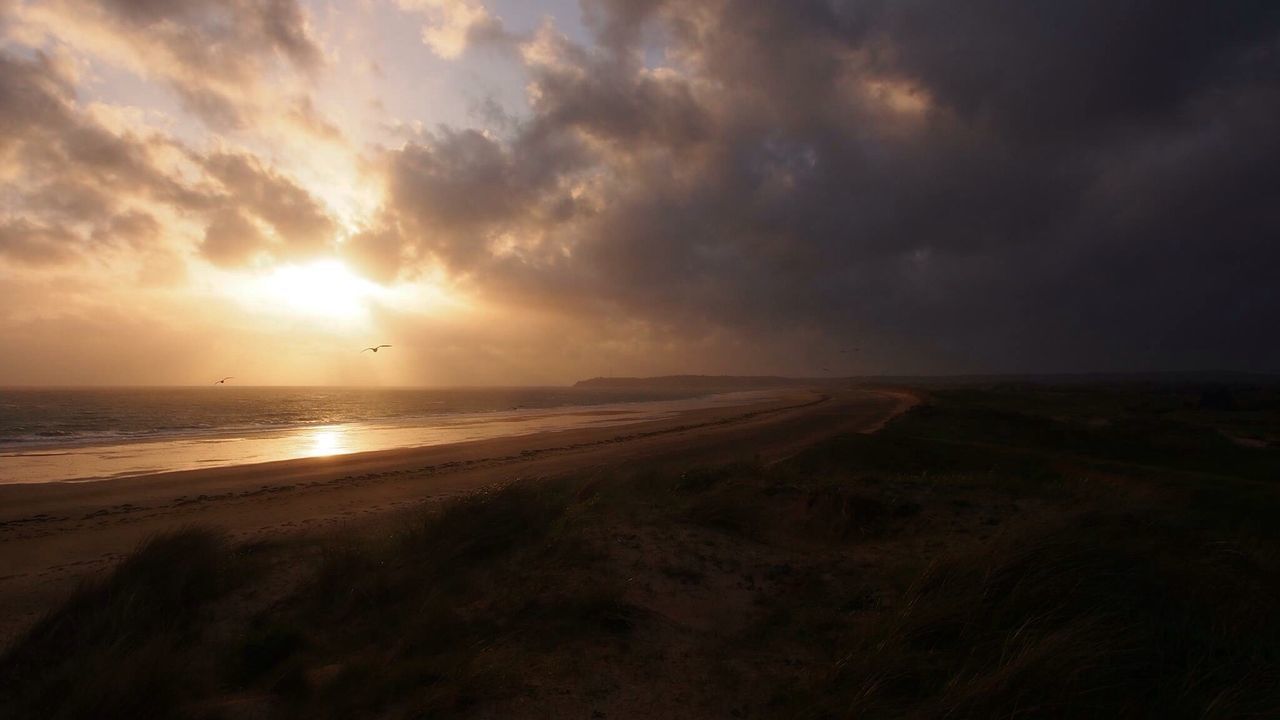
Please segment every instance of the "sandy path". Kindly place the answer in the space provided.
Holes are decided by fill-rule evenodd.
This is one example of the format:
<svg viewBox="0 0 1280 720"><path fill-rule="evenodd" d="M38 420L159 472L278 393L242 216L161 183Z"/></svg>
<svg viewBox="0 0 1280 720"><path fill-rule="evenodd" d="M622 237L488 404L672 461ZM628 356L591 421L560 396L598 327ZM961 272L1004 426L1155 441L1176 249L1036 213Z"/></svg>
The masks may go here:
<svg viewBox="0 0 1280 720"><path fill-rule="evenodd" d="M691 411L674 418L622 426L573 430L438 446L200 470L76 484L0 485L0 647L68 592L79 579L109 567L149 535L185 525L216 526L245 539L316 530L378 518L392 511L528 477L543 477L620 465L720 462L757 457L765 462L778 460L826 436L843 432L872 431L916 402L911 394L891 391L794 391L769 402Z"/></svg>

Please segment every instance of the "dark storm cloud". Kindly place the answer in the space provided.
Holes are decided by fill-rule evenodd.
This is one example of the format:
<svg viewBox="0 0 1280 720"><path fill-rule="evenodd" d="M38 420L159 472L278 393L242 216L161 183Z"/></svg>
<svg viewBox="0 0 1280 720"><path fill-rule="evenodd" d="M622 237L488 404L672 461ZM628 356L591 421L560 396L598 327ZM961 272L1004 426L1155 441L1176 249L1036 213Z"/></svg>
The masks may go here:
<svg viewBox="0 0 1280 720"><path fill-rule="evenodd" d="M422 260L435 262L457 277L488 273L492 264L512 255L538 263L550 252L543 241L550 229L573 216L576 206L567 186L574 180L573 171L585 162L580 145L569 136L522 138L512 148L476 130L445 131L409 144L385 158L384 176L387 186L388 205L380 226L354 237L343 247L348 256L378 277L390 277Z"/></svg>
<svg viewBox="0 0 1280 720"><path fill-rule="evenodd" d="M445 133L390 154L388 224L405 232L379 236L392 266L433 261L463 274L492 297L562 307L568 312L619 312L689 337L726 330L776 345L801 335L869 346L870 371L938 371L1208 367L1280 370L1280 313L1274 274L1280 266L1280 132L1280 5L1268 2L1158 2L1154 0L954 3L945 0L637 3L597 0L584 5L598 45L586 49L546 31L523 44L534 114L504 141L464 131ZM651 68L653 38L664 41L670 69Z"/></svg>
<svg viewBox="0 0 1280 720"><path fill-rule="evenodd" d="M890 51L890 69L920 78L941 101L967 116L986 118L1003 130L1028 135L1031 142L1051 141L1091 132L1117 132L1170 121L1188 100L1250 76L1274 39L1280 10L1275 3L1252 0L1182 2L1173 5L1159 0L1088 0L1066 3L1038 0L1016 3L987 0L962 6L924 0L885 5L882 34Z"/></svg>
<svg viewBox="0 0 1280 720"><path fill-rule="evenodd" d="M617 59L587 56L573 57L572 49L564 49L575 63L562 67L538 67L534 74L535 93L531 104L541 126L561 130L576 129L597 139L618 144L622 150L637 143L656 143L671 146L698 142L711 129L703 109L696 101L687 83L678 77L638 73L629 63Z"/></svg>
<svg viewBox="0 0 1280 720"><path fill-rule="evenodd" d="M636 48L647 20L664 4L664 0L596 0L582 3L584 24L591 29L601 46L616 52L626 53Z"/></svg>

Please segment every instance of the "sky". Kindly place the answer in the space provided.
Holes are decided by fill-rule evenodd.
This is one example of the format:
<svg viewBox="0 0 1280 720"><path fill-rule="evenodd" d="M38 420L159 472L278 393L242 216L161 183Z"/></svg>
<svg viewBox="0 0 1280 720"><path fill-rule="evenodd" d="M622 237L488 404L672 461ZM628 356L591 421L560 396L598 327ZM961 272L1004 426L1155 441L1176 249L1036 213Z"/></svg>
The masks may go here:
<svg viewBox="0 0 1280 720"><path fill-rule="evenodd" d="M252 385L555 385L593 376L686 373L820 375L1105 372L1184 370L1280 371L1280 4L1266 0L787 0L0 0L0 385L199 385L227 375ZM392 344L376 356L361 347Z"/></svg>

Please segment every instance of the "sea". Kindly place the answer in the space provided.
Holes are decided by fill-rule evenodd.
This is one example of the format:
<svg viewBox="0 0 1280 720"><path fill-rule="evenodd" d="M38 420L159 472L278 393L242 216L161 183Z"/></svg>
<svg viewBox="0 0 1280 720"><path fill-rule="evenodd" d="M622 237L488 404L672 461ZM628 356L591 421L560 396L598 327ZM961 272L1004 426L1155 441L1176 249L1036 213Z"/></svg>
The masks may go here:
<svg viewBox="0 0 1280 720"><path fill-rule="evenodd" d="M98 480L163 472L428 445L593 426L627 424L668 417L687 410L741 402L751 392L710 395L690 390L666 389L546 387L480 388L368 388L242 387L223 385L188 388L32 388L0 389L0 484Z"/></svg>

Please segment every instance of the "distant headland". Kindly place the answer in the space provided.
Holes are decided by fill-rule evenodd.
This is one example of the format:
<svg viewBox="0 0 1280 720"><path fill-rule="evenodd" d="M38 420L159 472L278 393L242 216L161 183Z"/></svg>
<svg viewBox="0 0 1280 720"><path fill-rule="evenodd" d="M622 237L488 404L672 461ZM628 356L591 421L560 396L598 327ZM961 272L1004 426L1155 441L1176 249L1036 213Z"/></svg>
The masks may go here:
<svg viewBox="0 0 1280 720"><path fill-rule="evenodd" d="M690 374L643 377L598 377L577 381L573 387L586 388L649 388L731 390L840 384L845 385L877 386L890 385L937 386L1003 384L1054 385L1111 384L1197 385L1204 384L1245 385L1280 385L1280 375L1225 371L1171 371L1167 372L1024 374L917 375L877 375L809 377L709 375Z"/></svg>

